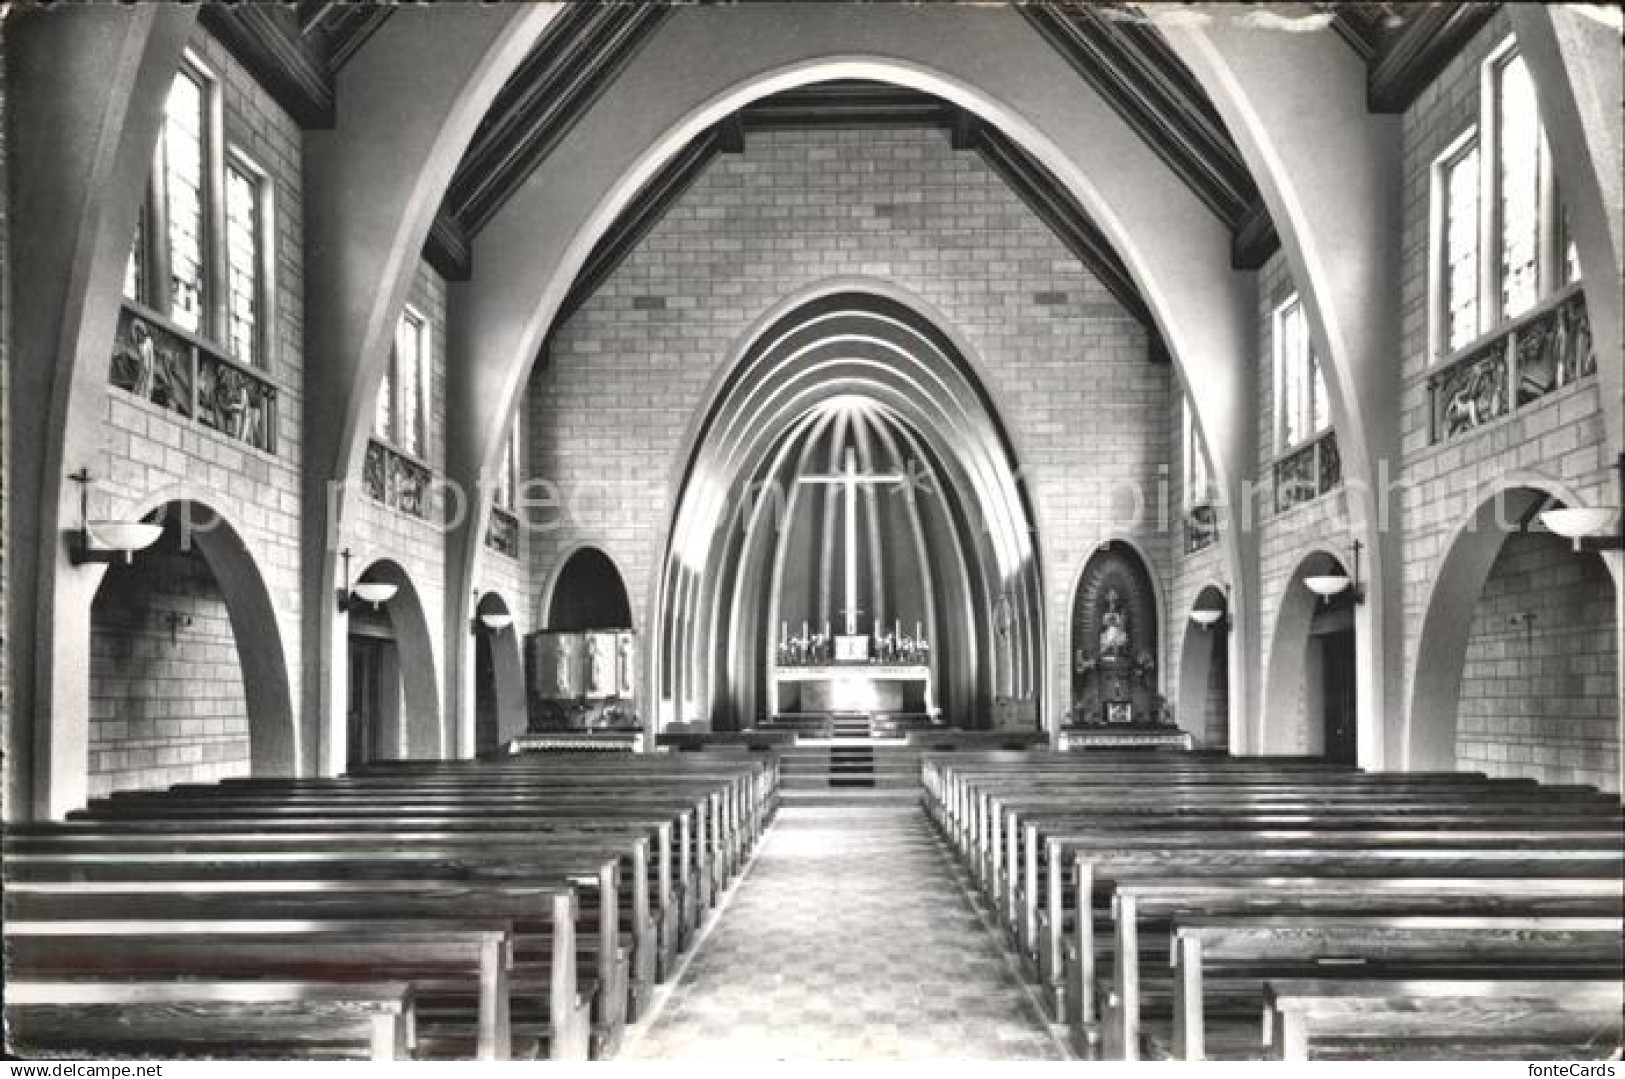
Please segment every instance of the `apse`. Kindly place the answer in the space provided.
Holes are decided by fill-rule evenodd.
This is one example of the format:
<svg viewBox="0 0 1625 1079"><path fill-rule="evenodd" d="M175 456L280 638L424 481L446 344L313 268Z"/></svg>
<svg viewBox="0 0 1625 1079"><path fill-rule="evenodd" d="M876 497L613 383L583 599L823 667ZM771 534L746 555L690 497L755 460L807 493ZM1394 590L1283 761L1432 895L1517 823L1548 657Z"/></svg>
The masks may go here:
<svg viewBox="0 0 1625 1079"><path fill-rule="evenodd" d="M989 727L996 708L1036 729L1043 633L1038 552L1014 454L983 386L951 337L901 301L868 293L845 292L813 300L778 318L750 342L714 399L688 461L667 546L660 597L657 685L661 721L739 730L808 706L780 669L789 642L863 638L870 659L905 658L920 680L898 689L843 677L821 705L837 711L931 711L949 726Z"/></svg>

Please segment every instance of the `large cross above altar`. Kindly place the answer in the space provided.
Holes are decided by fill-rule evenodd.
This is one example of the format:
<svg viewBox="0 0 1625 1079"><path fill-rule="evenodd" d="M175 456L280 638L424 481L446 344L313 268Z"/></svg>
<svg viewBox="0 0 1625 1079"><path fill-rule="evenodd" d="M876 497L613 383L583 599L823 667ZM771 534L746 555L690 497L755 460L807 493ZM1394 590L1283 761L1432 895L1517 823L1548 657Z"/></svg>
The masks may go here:
<svg viewBox="0 0 1625 1079"><path fill-rule="evenodd" d="M800 481L809 483L841 485L844 489L844 570L845 632L847 636L857 635L857 488L864 484L903 483L907 478L900 474L858 474L855 449L847 447L842 471L834 474L801 476Z"/></svg>

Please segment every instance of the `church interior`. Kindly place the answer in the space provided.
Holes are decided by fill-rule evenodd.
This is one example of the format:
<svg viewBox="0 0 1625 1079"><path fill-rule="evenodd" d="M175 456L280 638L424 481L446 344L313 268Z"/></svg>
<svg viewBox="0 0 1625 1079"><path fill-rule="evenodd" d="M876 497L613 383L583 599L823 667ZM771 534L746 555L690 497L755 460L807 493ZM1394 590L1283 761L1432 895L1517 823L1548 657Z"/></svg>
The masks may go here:
<svg viewBox="0 0 1625 1079"><path fill-rule="evenodd" d="M1625 101L1619 8L1573 3L612 3L207 2L0 6L0 585L6 1051L19 1059L853 1060L1620 1059L1625 685Z"/></svg>

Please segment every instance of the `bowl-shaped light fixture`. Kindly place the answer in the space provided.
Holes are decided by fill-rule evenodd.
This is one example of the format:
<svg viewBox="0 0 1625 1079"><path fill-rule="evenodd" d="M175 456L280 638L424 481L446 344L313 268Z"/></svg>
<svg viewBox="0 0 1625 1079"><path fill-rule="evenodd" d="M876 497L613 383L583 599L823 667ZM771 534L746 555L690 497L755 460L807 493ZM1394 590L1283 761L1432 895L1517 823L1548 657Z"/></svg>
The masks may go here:
<svg viewBox="0 0 1625 1079"><path fill-rule="evenodd" d="M376 607L390 601L396 594L399 586L388 582L358 582L353 589L354 596L358 600Z"/></svg>
<svg viewBox="0 0 1625 1079"><path fill-rule="evenodd" d="M149 547L159 539L163 531L163 525L155 523L105 520L87 521L86 531L98 546L107 550L129 554Z"/></svg>
<svg viewBox="0 0 1625 1079"><path fill-rule="evenodd" d="M1576 539L1601 534L1615 517L1615 510L1605 507L1570 507L1546 510L1540 514L1541 522L1553 533L1568 539Z"/></svg>
<svg viewBox="0 0 1625 1079"><path fill-rule="evenodd" d="M506 612L487 612L479 615L479 620L489 631L499 632L508 628L513 624L514 620L513 616Z"/></svg>
<svg viewBox="0 0 1625 1079"><path fill-rule="evenodd" d="M1191 620L1204 628L1210 627L1217 623L1224 615L1224 610L1217 608L1202 607L1194 609L1191 613Z"/></svg>
<svg viewBox="0 0 1625 1079"><path fill-rule="evenodd" d="M1313 592L1325 600L1342 593L1349 588L1351 581L1348 576L1340 574L1323 574L1304 577L1304 584Z"/></svg>

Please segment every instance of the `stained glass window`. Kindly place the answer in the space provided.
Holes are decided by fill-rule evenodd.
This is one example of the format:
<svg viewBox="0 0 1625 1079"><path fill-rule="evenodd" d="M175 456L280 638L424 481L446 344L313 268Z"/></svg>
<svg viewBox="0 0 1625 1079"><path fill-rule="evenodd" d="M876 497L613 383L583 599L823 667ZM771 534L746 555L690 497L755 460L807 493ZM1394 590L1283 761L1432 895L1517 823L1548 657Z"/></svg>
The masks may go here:
<svg viewBox="0 0 1625 1079"><path fill-rule="evenodd" d="M1327 389L1317 361L1313 355L1305 313L1298 297L1294 295L1277 310L1276 320L1277 408L1278 450L1283 451L1304 443L1331 426Z"/></svg>
<svg viewBox="0 0 1625 1079"><path fill-rule="evenodd" d="M1197 430L1189 398L1185 397L1183 401L1183 421L1186 488L1186 502L1189 507L1204 504L1212 500L1211 479L1206 454Z"/></svg>
<svg viewBox="0 0 1625 1079"><path fill-rule="evenodd" d="M1533 306L1541 296L1539 273L1541 235L1540 202L1543 140L1533 82L1521 55L1514 55L1500 66L1497 82L1499 173L1501 318L1513 318Z"/></svg>
<svg viewBox="0 0 1625 1079"><path fill-rule="evenodd" d="M204 89L199 80L184 68L176 77L167 100L162 136L165 200L168 228L170 279L169 314L176 323L189 330L202 333L206 300L205 248L206 244L205 181Z"/></svg>
<svg viewBox="0 0 1625 1079"><path fill-rule="evenodd" d="M395 412L394 405L395 383L393 362L386 367L375 404L374 435L380 440L393 443L394 439L393 425Z"/></svg>
<svg viewBox="0 0 1625 1079"><path fill-rule="evenodd" d="M147 302L145 286L146 232L146 215L144 210L138 215L135 235L126 265L122 292L126 299L138 302Z"/></svg>
<svg viewBox="0 0 1625 1079"><path fill-rule="evenodd" d="M1479 195L1479 152L1475 141L1445 166L1443 208L1444 267L1443 280L1446 327L1445 351L1449 352L1466 345L1479 335L1480 200Z"/></svg>
<svg viewBox="0 0 1625 1079"><path fill-rule="evenodd" d="M425 411L427 387L427 357L426 328L422 319L413 312L406 311L398 324L395 339L395 372L397 408L393 433L397 447L413 455L425 455Z"/></svg>
<svg viewBox="0 0 1625 1079"><path fill-rule="evenodd" d="M517 499L519 440L519 430L517 421L506 443L495 480L493 496L495 506L512 511L516 507Z"/></svg>
<svg viewBox="0 0 1625 1079"><path fill-rule="evenodd" d="M233 164L226 171L226 243L228 344L233 355L242 362L252 364L261 363L260 348L261 247L262 237L260 179Z"/></svg>

